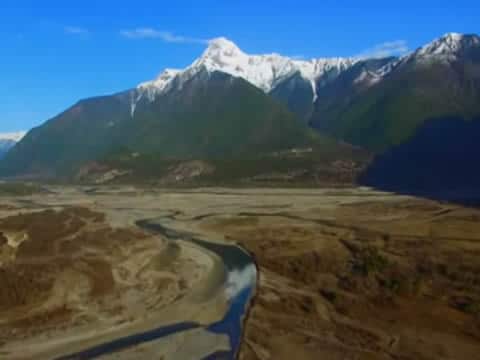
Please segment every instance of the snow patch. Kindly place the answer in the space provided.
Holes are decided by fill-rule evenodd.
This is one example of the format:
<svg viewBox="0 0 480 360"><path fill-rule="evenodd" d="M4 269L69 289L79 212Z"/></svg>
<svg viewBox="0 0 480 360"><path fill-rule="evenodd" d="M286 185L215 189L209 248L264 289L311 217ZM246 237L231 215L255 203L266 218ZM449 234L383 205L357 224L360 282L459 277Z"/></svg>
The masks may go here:
<svg viewBox="0 0 480 360"><path fill-rule="evenodd" d="M19 131L17 132L12 132L4 133L0 133L0 140L8 140L16 142L20 141L26 134L28 132L24 131Z"/></svg>
<svg viewBox="0 0 480 360"><path fill-rule="evenodd" d="M364 70L354 81L355 85L361 83L371 86L381 81L385 77L393 71L396 66L401 60L396 60L387 63L376 71L368 71Z"/></svg>
<svg viewBox="0 0 480 360"><path fill-rule="evenodd" d="M314 80L310 80L310 81L312 88L313 94L313 98L312 102L315 103L318 98L317 90L315 81Z"/></svg>

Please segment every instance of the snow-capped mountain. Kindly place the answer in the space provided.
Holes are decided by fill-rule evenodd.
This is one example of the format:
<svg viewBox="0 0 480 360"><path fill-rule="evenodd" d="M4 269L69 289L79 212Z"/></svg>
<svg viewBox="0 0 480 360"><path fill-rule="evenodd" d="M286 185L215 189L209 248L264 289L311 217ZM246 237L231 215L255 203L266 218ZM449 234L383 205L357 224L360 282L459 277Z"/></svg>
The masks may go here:
<svg viewBox="0 0 480 360"><path fill-rule="evenodd" d="M437 62L451 62L464 57L474 49L480 48L480 38L476 35L466 35L455 33L448 33L439 38L409 54L399 58L391 58L380 67L361 65L368 63L372 59L348 58L323 58L308 60L298 60L277 54L257 55L250 55L244 52L233 42L223 37L211 40L207 48L200 57L185 69L166 69L156 79L142 83L131 93L131 115L134 116L137 105L142 99L152 102L159 96L173 90L180 90L191 79L204 70L208 73L221 72L245 80L284 103L299 116L307 121L312 109L324 87L330 84L357 65L362 68L361 72L353 71L357 76L352 82L352 86L368 88L382 82L388 75L407 64L427 64Z"/></svg>
<svg viewBox="0 0 480 360"><path fill-rule="evenodd" d="M0 158L4 156L14 145L24 137L26 133L24 132L16 132L12 133L0 133Z"/></svg>
<svg viewBox="0 0 480 360"><path fill-rule="evenodd" d="M69 172L82 162L97 160L107 155L123 157L123 153L137 153L164 159L205 159L249 157L312 144L310 126L336 139L379 153L405 142L431 120L454 115L464 119L480 116L480 38L476 35L463 35L451 33L443 36L401 58L365 59L348 58L316 59L304 61L275 54L265 55L248 55L224 37L212 40L201 56L185 69L167 69L155 80L142 83L135 88L111 95L84 99L28 134L0 163L0 173L13 174L40 172L47 174ZM333 154L338 150L327 149L320 142L317 147Z"/></svg>
<svg viewBox="0 0 480 360"><path fill-rule="evenodd" d="M480 36L472 34L446 33L446 34L419 48L415 51L400 58L396 61L386 65L383 69L380 69L378 73L380 80L398 67L408 64L422 64L427 65L433 63L449 63L460 60L467 56L471 55L472 51L475 51L480 54Z"/></svg>
<svg viewBox="0 0 480 360"><path fill-rule="evenodd" d="M330 80L360 60L352 58L322 58L305 61L297 60L277 54L261 55L251 55L247 54L231 41L225 38L219 38L210 40L209 45L200 58L194 61L192 65L183 70L168 69L161 73L157 79L140 84L137 88L137 94L133 97L132 108L133 114L136 104L141 98L146 97L152 102L157 96L170 90L174 83L178 88L201 71L206 70L210 73L217 71L244 79L267 93L269 93L284 80L297 73L311 85L313 94L312 102L316 101L316 89L318 80L327 75Z"/></svg>
<svg viewBox="0 0 480 360"><path fill-rule="evenodd" d="M480 46L480 37L475 35L468 35L456 33L447 33L447 34L422 47L410 56L420 60L437 60L450 61L455 60L474 47Z"/></svg>
<svg viewBox="0 0 480 360"><path fill-rule="evenodd" d="M443 116L455 114L460 118L471 118L480 113L480 105L478 101L480 94L480 37L476 35L464 35L453 33L447 33L398 60L394 60L377 69L367 68L357 75L352 86L342 80L352 71L347 71L334 82L334 86L319 90L315 111L309 122L319 129L356 145L366 146L375 151L382 151L395 143L405 141L430 119L437 119Z"/></svg>
<svg viewBox="0 0 480 360"><path fill-rule="evenodd" d="M437 62L447 63L459 60L474 49L480 52L480 37L476 35L469 35L457 33L446 33L446 34L419 48L415 51L405 55L401 58L395 59L378 69L363 72L355 82L367 85L373 85L383 80L389 74L397 68L407 64L429 64Z"/></svg>

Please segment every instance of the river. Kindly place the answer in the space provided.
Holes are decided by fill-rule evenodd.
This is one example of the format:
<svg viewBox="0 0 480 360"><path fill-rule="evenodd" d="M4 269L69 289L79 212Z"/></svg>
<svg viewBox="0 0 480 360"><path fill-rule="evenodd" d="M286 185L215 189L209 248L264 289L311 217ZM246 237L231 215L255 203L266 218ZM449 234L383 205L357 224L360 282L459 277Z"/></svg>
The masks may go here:
<svg viewBox="0 0 480 360"><path fill-rule="evenodd" d="M197 234L176 230L172 227L165 226L172 220L168 216L155 219L137 221L136 225L150 232L159 234L171 241L184 240L204 248L216 254L222 259L227 273L226 280L223 286L225 294L229 300L229 308L223 319L215 323L206 326L191 322L184 322L156 328L148 331L127 336L72 354L58 358L57 360L81 360L92 359L148 342L154 341L170 335L197 328L203 328L209 332L228 335L230 342L230 351L224 351L209 355L203 360L224 359L233 360L237 358L241 342L245 317L257 285L257 268L251 256L239 246L210 241L200 238Z"/></svg>

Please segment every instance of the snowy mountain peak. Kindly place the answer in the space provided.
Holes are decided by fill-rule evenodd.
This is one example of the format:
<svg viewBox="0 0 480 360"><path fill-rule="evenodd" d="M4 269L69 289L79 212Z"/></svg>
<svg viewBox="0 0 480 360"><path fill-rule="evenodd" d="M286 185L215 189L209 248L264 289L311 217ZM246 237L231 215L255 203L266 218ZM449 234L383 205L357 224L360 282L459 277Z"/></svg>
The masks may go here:
<svg viewBox="0 0 480 360"><path fill-rule="evenodd" d="M440 39L444 40L445 41L453 42L462 40L464 36L464 34L452 32L451 33L447 33L443 35Z"/></svg>
<svg viewBox="0 0 480 360"><path fill-rule="evenodd" d="M473 35L466 35L458 33L447 33L441 37L422 47L413 54L414 57L421 60L430 60L428 59L436 60L451 61L456 60L458 56L462 55L465 51L474 46L480 46L480 37Z"/></svg>
<svg viewBox="0 0 480 360"><path fill-rule="evenodd" d="M203 56L217 56L221 54L225 56L234 56L238 54L243 54L242 52L235 43L223 37L219 37L211 40L208 43L208 47L205 51Z"/></svg>
<svg viewBox="0 0 480 360"><path fill-rule="evenodd" d="M233 42L225 38L218 38L210 41L209 46L202 56L192 64L191 68L195 68L202 67L211 72L216 71L221 71L236 77L240 77L248 81L266 92L270 92L280 81L298 72L304 79L313 83L318 78L328 71L335 69L342 71L351 66L356 61L352 59L333 58L329 59L295 60L275 53L263 55L249 55L244 52Z"/></svg>
<svg viewBox="0 0 480 360"><path fill-rule="evenodd" d="M170 90L174 82L176 87L182 87L184 83L204 69L209 72L219 71L235 77L242 78L257 87L268 93L274 89L279 83L297 73L311 84L314 95L312 101L316 100L316 81L324 75L328 75L326 81L330 80L353 65L358 60L338 58L326 59L313 59L308 61L296 60L275 53L266 55L250 55L245 53L233 42L223 37L219 37L209 41L208 47L199 58L183 71L175 70L166 70L155 80L140 84L137 88L137 92L132 103L132 117L137 103L145 94L151 102L159 95Z"/></svg>

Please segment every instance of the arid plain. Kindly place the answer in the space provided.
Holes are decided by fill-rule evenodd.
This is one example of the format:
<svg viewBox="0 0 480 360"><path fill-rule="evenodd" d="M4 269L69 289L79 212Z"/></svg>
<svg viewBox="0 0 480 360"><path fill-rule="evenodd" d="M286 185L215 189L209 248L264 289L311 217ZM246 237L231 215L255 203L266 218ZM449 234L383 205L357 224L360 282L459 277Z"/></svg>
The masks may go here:
<svg viewBox="0 0 480 360"><path fill-rule="evenodd" d="M252 305L248 310L239 358L247 360L312 359L474 359L480 349L480 211L459 206L379 192L363 188L329 189L234 189L162 190L127 187L50 187L49 192L22 197L0 197L0 273L3 285L0 291L0 357L11 359L49 359L71 354L102 343L165 325L187 322L210 324L223 318L228 308L228 298L225 293L223 264L213 253L184 241L172 242L138 228L135 222L169 215L169 223L177 229L195 233L212 241L239 244L252 255L259 269L259 283ZM118 359L198 359L229 348L229 338L200 327L157 339L104 357Z"/></svg>

